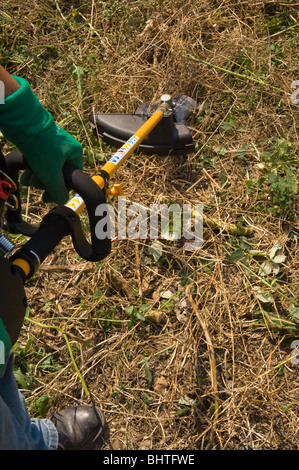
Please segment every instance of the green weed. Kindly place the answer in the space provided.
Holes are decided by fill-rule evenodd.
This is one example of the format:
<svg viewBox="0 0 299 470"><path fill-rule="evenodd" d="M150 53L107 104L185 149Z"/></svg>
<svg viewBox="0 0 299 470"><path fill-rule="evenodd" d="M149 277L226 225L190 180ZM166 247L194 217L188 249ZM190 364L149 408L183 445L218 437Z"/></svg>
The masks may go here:
<svg viewBox="0 0 299 470"><path fill-rule="evenodd" d="M298 160L296 154L295 145L291 142L283 138L272 138L266 145L266 149L261 154L262 163L256 166L263 172L261 176L255 180L246 180L247 189L249 194L258 193L258 200L262 200L264 195L270 194L272 204L266 208L276 215L284 216L287 212L291 218L290 212L294 209L298 195L298 185L299 179Z"/></svg>

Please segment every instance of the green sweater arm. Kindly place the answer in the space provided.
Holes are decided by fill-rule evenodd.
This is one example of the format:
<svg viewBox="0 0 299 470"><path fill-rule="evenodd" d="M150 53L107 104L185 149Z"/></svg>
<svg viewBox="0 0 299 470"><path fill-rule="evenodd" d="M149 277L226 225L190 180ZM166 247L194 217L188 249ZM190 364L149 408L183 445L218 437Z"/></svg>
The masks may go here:
<svg viewBox="0 0 299 470"><path fill-rule="evenodd" d="M34 176L39 182L38 187L43 187L53 201L59 204L64 204L68 198L68 192L64 182L62 170L63 165L67 162L81 169L83 168L83 153L81 144L73 137L55 123L52 116L41 104L26 80L16 76L12 77L20 84L20 88L11 95L6 98L4 104L0 104L0 129L6 139L14 144L23 154L26 158ZM29 179L27 173L27 184L35 180Z"/></svg>

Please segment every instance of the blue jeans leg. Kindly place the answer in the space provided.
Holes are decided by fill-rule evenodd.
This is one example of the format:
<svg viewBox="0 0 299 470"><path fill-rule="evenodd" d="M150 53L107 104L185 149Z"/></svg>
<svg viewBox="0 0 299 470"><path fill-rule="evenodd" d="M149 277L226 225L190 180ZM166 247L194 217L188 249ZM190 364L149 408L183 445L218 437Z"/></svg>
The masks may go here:
<svg viewBox="0 0 299 470"><path fill-rule="evenodd" d="M24 398L17 387L13 372L13 354L11 353L5 365L0 378L0 450L53 450L57 449L58 443L58 433L53 423L47 419L30 419Z"/></svg>

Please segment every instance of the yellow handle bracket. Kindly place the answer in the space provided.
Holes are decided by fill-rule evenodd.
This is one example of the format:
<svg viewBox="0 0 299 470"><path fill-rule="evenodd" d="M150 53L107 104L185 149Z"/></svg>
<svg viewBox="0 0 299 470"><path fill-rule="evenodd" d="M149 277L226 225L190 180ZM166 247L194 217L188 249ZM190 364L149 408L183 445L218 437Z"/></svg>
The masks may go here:
<svg viewBox="0 0 299 470"><path fill-rule="evenodd" d="M121 185L119 184L114 184L111 188L107 188L106 190L106 194L114 197L125 196L125 194Z"/></svg>

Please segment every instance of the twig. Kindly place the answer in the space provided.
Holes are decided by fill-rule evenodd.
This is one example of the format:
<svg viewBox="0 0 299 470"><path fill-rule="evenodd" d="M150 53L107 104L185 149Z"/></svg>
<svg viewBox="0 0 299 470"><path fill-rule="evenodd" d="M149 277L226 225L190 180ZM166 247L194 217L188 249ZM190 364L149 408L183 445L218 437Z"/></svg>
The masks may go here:
<svg viewBox="0 0 299 470"><path fill-rule="evenodd" d="M54 0L56 7L61 16L64 21L68 20L67 19L63 14L59 5L58 0Z"/></svg>
<svg viewBox="0 0 299 470"><path fill-rule="evenodd" d="M217 422L219 411L218 389L217 382L217 377L216 362L215 353L212 341L207 327L204 318L198 308L199 299L195 304L192 295L191 290L194 286L194 284L187 285L186 291L190 305L191 305L193 312L196 316L204 333L206 341L209 357L211 376L211 380L215 401L215 412L214 417ZM215 432L215 423L213 429Z"/></svg>

